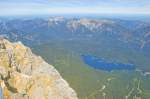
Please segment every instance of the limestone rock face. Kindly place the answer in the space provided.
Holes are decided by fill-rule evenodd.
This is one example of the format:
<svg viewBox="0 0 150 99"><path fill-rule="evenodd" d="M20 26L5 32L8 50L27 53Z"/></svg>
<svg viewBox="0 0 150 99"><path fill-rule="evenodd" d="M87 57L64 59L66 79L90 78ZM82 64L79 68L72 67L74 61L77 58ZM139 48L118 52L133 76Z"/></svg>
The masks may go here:
<svg viewBox="0 0 150 99"><path fill-rule="evenodd" d="M26 47L20 42L14 43L10 43L8 40L4 39L0 39L0 87L2 90L4 99L77 99L77 96L75 92L69 85L60 75L55 68L47 63L40 57L35 55L31 52L30 48Z"/></svg>

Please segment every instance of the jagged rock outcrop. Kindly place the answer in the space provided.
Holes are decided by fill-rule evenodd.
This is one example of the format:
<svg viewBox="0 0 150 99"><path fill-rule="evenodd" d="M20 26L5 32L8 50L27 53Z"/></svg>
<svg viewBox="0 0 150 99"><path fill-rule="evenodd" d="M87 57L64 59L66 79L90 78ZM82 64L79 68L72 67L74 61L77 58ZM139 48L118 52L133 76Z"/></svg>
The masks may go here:
<svg viewBox="0 0 150 99"><path fill-rule="evenodd" d="M40 57L35 55L31 52L30 48L26 47L20 42L14 43L10 43L8 40L4 39L0 39L0 86L3 92L4 99L77 99L77 96L75 92L69 85L60 75L55 68L47 63Z"/></svg>

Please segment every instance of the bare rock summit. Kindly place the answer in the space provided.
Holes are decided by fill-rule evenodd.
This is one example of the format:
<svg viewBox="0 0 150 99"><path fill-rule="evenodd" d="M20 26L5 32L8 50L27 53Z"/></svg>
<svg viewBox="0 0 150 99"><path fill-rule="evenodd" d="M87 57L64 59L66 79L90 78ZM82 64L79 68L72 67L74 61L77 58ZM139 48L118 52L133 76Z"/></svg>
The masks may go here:
<svg viewBox="0 0 150 99"><path fill-rule="evenodd" d="M34 54L32 52L29 47L24 46L21 42L13 43L9 42L8 40L0 38L0 88L1 92L0 93L2 98L7 99L78 99L76 93L69 85L61 76L57 70L52 66L45 62L41 57Z"/></svg>

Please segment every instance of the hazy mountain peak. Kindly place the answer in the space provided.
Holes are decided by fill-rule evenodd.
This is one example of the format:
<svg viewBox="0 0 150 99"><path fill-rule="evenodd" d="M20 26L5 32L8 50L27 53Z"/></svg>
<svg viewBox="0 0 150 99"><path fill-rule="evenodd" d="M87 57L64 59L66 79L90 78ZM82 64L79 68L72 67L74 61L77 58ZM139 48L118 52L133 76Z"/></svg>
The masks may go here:
<svg viewBox="0 0 150 99"><path fill-rule="evenodd" d="M59 24L59 22L63 22L65 20L64 17L58 16L60 17L50 17L48 20L48 24L50 25Z"/></svg>
<svg viewBox="0 0 150 99"><path fill-rule="evenodd" d="M51 17L50 16L49 21L63 21L64 19L64 17L60 16L56 17Z"/></svg>
<svg viewBox="0 0 150 99"><path fill-rule="evenodd" d="M91 19L84 18L77 20L73 20L68 23L68 27L70 27L74 29L76 29L78 27L83 26L91 30L96 29L101 26L105 24L113 24L114 22L114 21L103 19Z"/></svg>

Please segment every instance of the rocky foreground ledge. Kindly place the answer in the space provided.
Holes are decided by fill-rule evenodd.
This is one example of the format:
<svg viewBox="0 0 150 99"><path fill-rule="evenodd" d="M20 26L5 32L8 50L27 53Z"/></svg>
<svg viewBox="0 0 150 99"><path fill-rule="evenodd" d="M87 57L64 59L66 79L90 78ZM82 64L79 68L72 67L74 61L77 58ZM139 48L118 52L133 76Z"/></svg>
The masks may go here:
<svg viewBox="0 0 150 99"><path fill-rule="evenodd" d="M2 91L3 96L1 96L5 99L77 99L77 95L75 92L69 85L60 75L55 68L44 61L41 57L37 56L31 52L30 48L26 47L20 42L14 43L10 43L8 40L4 39L0 39L0 88Z"/></svg>

